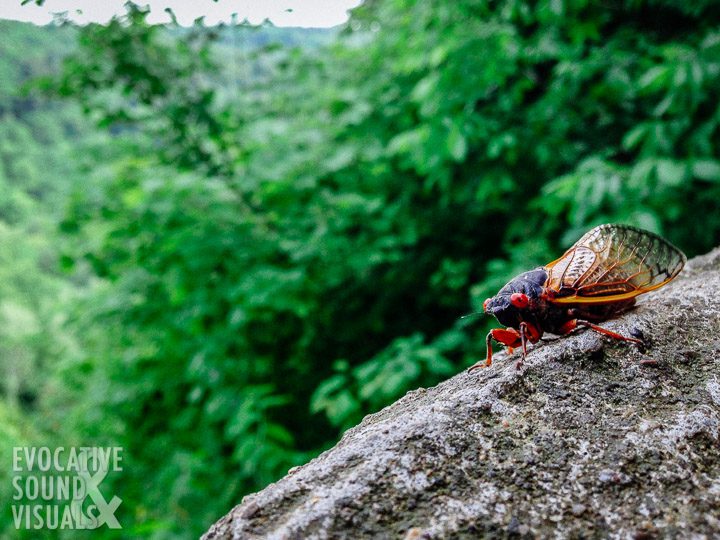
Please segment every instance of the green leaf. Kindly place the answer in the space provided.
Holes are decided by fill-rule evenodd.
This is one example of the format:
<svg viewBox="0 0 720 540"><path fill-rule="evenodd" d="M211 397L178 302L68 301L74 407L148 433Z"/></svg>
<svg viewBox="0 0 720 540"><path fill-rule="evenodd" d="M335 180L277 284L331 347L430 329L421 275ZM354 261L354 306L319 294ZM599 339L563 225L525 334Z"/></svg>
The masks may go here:
<svg viewBox="0 0 720 540"><path fill-rule="evenodd" d="M720 161L706 159L704 160L696 160L692 165L692 173L694 177L704 180L715 182L720 182Z"/></svg>
<svg viewBox="0 0 720 540"><path fill-rule="evenodd" d="M665 65L659 65L651 68L642 75L639 80L638 83L640 89L649 92L654 92L667 85L671 77L672 73L669 67Z"/></svg>
<svg viewBox="0 0 720 540"><path fill-rule="evenodd" d="M667 159L662 159L657 161L656 168L658 178L661 184L668 186L677 186L682 184L685 179L687 171L687 167L685 163L675 161Z"/></svg>
<svg viewBox="0 0 720 540"><path fill-rule="evenodd" d="M625 150L632 150L636 148L640 143L647 135L648 130L647 125L643 124L639 124L625 134L622 141L622 145Z"/></svg>
<svg viewBox="0 0 720 540"><path fill-rule="evenodd" d="M453 125L448 133L447 144L448 151L450 155L454 160L459 162L463 160L467 153L467 144L466 140L460 131L457 126Z"/></svg>

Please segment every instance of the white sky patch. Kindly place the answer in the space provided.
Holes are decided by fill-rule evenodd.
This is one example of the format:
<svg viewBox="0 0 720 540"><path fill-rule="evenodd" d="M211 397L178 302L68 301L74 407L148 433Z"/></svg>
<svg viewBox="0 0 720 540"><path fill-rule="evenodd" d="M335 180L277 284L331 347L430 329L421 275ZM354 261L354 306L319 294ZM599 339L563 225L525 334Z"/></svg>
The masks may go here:
<svg viewBox="0 0 720 540"><path fill-rule="evenodd" d="M204 16L206 25L215 25L221 22L230 23L235 13L239 22L246 19L253 24L259 24L268 18L275 26L330 27L345 23L348 18L348 11L360 4L362 0L219 0L215 2L211 0L136 0L137 4L150 6L151 13L148 19L151 23L164 23L170 20L164 10L169 7L173 10L180 24L187 26L199 17ZM53 13L67 12L70 19L79 24L91 22L106 22L114 15L119 15L125 12L124 7L125 0L46 0L43 6L37 6L33 1L23 6L20 0L0 0L0 19L9 19L30 22L40 25L49 24L53 19Z"/></svg>

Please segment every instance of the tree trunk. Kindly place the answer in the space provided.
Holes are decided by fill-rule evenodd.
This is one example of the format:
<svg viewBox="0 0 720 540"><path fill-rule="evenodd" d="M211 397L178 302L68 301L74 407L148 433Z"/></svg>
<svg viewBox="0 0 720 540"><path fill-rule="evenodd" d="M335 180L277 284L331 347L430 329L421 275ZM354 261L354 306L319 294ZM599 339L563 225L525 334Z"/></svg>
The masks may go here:
<svg viewBox="0 0 720 540"><path fill-rule="evenodd" d="M647 343L646 351L585 331L534 345L521 371L501 353L491 369L463 372L435 387L415 390L347 432L335 447L256 494L248 496L208 531L204 538L424 538L530 537L589 538L720 537L720 338L720 248L691 261L676 281L641 298L636 309L604 326L624 334L640 330Z"/></svg>

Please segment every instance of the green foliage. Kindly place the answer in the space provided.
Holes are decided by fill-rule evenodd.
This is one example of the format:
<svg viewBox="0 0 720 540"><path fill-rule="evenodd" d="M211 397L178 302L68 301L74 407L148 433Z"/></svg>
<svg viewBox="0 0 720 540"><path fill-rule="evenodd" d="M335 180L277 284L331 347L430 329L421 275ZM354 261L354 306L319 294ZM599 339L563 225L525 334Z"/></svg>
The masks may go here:
<svg viewBox="0 0 720 540"><path fill-rule="evenodd" d="M313 412L324 412L332 424L343 429L349 428L357 424L368 410L375 411L397 400L410 389L418 387L422 381L438 377L446 377L454 373L455 368L442 354L444 348L425 346L421 335L415 334L407 338L399 338L372 359L350 370L348 362L344 360L338 360L333 367L337 373L326 380L318 387L312 399L311 408Z"/></svg>
<svg viewBox="0 0 720 540"><path fill-rule="evenodd" d="M55 375L55 368L62 359L75 350L76 342L65 327L67 302L77 293L74 284L61 274L57 264L59 237L56 224L63 214L67 188L79 179L80 169L73 153L85 150L86 123L79 110L72 105L40 100L26 93L25 85L31 77L45 73L58 62L61 54L72 49L73 32L50 28L45 33L23 24L0 21L0 59L0 244L0 425L0 459L7 465L0 473L0 506L7 510L0 521L0 537L11 537L17 535L9 508L12 494L11 475L12 450L13 446L65 444L69 439L59 439L57 419L45 414L46 399L54 395L63 384ZM107 140L102 134L94 133L94 139L99 145Z"/></svg>
<svg viewBox="0 0 720 540"><path fill-rule="evenodd" d="M150 27L145 10L129 3L126 18L78 29L78 49L64 61L61 73L38 83L44 91L82 106L99 127L95 137L64 144L62 130L38 134L14 116L0 130L1 219L26 243L40 207L44 216L39 245L56 222L47 287L32 283L36 296L0 290L0 316L12 321L0 335L3 344L47 360L40 385L49 385L27 414L39 428L65 442L124 446L129 466L111 488L123 499L121 522L129 536L186 537L200 533L245 493L258 489L335 441L341 432L414 388L433 384L483 357L486 319L460 319L517 273L552 259L590 227L603 222L628 222L662 233L692 255L712 248L720 238L720 132L719 128L720 14L713 3L621 2L610 8L596 2L463 0L454 3L388 0L365 2L333 40L308 33L312 46L296 49L299 33L235 25L220 29ZM71 161L55 160L74 180L50 183L31 147L41 139ZM27 252L0 254L17 280L42 266L39 247ZM66 331L62 348L53 336ZM29 364L18 357L5 365ZM271 45L284 34L285 46ZM58 264L69 272L57 277Z"/></svg>

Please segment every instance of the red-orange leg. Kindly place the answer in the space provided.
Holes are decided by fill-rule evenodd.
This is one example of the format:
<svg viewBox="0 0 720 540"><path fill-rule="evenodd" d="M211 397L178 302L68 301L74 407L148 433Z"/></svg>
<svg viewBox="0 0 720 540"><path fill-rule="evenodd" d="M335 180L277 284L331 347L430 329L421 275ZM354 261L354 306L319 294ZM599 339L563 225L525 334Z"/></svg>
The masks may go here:
<svg viewBox="0 0 720 540"><path fill-rule="evenodd" d="M522 349L522 354L521 359L516 362L516 369L520 369L526 357L527 353L527 340L528 342L527 329L528 327L526 322L520 322L520 334Z"/></svg>
<svg viewBox="0 0 720 540"><path fill-rule="evenodd" d="M486 343L487 351L485 360L477 363L470 367L467 371L472 371L481 367L490 367L492 364L492 345L491 343L493 339L509 347L516 347L522 345L525 350L525 345L520 333L511 327L506 329L492 329L486 337Z"/></svg>
<svg viewBox="0 0 720 540"><path fill-rule="evenodd" d="M584 326L596 332L618 340L631 342L643 345L644 343L642 340L625 336L612 331L587 321L579 319L574 319L565 323L560 330L561 334L566 334L574 330L579 326Z"/></svg>
<svg viewBox="0 0 720 540"><path fill-rule="evenodd" d="M527 342L536 343L540 339L542 335L541 331L533 325L524 321L519 324L520 330L520 335L522 347L522 357L516 364L516 368L520 369L527 355Z"/></svg>

